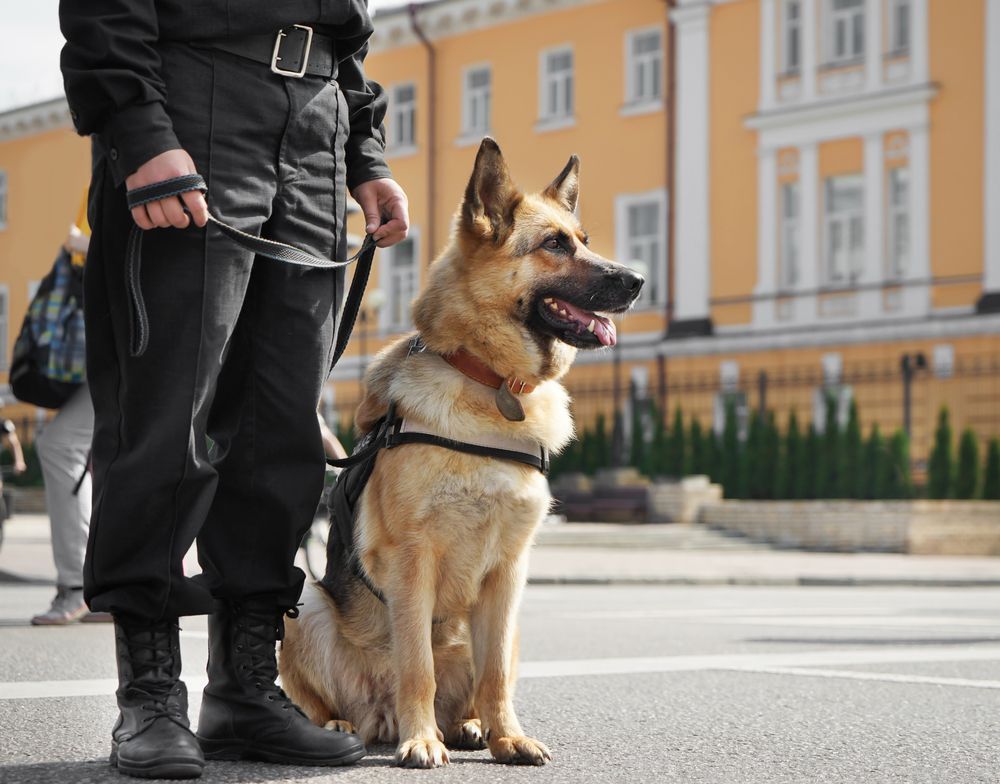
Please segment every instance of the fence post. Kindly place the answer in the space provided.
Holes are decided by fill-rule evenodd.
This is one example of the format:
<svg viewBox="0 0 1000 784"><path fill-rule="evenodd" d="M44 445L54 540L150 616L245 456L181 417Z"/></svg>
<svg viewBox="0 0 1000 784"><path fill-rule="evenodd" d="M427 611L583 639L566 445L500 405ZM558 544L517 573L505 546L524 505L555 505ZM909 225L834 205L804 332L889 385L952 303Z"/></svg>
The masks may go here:
<svg viewBox="0 0 1000 784"><path fill-rule="evenodd" d="M903 384L903 428L908 440L912 441L912 382L916 371L927 367L926 357L921 351L913 355L904 354L901 359L901 368Z"/></svg>

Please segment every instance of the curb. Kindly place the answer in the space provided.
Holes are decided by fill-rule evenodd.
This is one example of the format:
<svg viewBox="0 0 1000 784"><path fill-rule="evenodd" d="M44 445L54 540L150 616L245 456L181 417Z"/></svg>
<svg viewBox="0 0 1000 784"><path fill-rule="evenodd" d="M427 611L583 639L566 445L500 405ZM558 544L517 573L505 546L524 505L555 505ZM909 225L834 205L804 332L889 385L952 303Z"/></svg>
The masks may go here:
<svg viewBox="0 0 1000 784"><path fill-rule="evenodd" d="M950 588L1000 588L1000 579L924 578L847 578L802 576L789 578L759 577L581 577L568 576L564 577L529 577L527 584L541 586L631 586L635 587L706 586L789 587L865 587Z"/></svg>

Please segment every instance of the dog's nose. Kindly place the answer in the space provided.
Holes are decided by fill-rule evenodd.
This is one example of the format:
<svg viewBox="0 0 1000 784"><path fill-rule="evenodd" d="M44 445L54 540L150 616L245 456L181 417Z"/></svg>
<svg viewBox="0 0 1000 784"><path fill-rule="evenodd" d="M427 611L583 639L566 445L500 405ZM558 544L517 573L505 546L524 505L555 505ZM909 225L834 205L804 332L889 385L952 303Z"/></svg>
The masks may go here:
<svg viewBox="0 0 1000 784"><path fill-rule="evenodd" d="M633 297L637 297L645 282L644 276L628 269L622 271L620 279L621 284L629 293Z"/></svg>

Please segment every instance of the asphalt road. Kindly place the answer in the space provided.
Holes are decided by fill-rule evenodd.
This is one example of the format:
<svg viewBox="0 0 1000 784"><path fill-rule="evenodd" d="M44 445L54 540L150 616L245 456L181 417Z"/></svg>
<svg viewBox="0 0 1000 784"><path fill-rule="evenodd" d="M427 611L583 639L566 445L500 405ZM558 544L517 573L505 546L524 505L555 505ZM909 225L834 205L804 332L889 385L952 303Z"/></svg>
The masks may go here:
<svg viewBox="0 0 1000 784"><path fill-rule="evenodd" d="M454 753L451 766L433 772L392 768L392 748L377 748L355 769L327 770L241 763L210 763L203 782L398 782L431 779L436 782L563 782L704 782L710 784L766 782L927 782L933 784L1000 781L1000 589L661 587L532 586L527 591L522 612L522 656L516 704L526 731L550 745L555 761L541 769L508 768L492 763L487 752ZM0 589L0 782L88 782L123 781L106 763L109 733L115 717L111 628L97 625L32 629L25 618L49 602L51 587L7 584ZM192 716L197 716L199 684L203 683L206 633L204 619L189 619L182 633L185 677L193 693Z"/></svg>

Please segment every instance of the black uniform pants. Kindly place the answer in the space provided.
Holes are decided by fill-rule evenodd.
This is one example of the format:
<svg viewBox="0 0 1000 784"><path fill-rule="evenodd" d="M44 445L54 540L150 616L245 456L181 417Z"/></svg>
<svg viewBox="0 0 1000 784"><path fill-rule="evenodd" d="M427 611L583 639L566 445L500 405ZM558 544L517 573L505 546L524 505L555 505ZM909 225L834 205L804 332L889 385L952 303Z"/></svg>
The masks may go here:
<svg viewBox="0 0 1000 784"><path fill-rule="evenodd" d="M129 356L130 316L126 288L125 247L132 220L122 187L115 189L102 154L96 154L90 206L93 233L87 265L85 301L89 382L95 406L94 505L85 569L85 595L92 609L131 614L153 620L212 611L214 598L266 596L287 607L295 604L305 576L292 565L297 547L313 517L324 476L323 450L315 411L330 365L337 307L343 286L343 271L303 268L252 256L213 229L154 229L143 234L141 281L150 323L148 350L139 359ZM316 77L288 79L271 73L268 66L221 52L178 44L160 45L174 131L209 184L208 208L234 226L330 258L344 254L346 103L334 81ZM192 580L182 573L182 558L197 536L202 575Z"/></svg>

